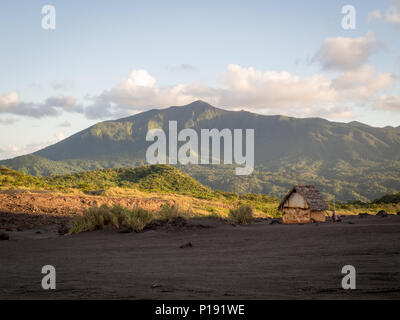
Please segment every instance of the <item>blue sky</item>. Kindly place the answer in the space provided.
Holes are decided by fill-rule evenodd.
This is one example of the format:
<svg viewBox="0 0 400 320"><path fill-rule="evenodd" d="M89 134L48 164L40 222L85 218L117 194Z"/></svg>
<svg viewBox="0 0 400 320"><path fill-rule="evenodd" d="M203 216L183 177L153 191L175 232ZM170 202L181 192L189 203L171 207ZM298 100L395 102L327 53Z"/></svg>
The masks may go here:
<svg viewBox="0 0 400 320"><path fill-rule="evenodd" d="M184 104L194 99L202 99L230 110L245 109L264 114L281 114L300 117L321 117L336 121L359 121L376 126L400 126L400 92L398 76L400 72L400 1L245 1L39 1L3 0L0 4L0 38L3 44L0 56L0 159L31 152L59 140L102 120L113 119L152 108ZM50 4L56 8L56 30L44 30L41 25L43 6ZM343 30L341 23L343 16L341 10L344 5L353 5L356 10L356 30Z"/></svg>

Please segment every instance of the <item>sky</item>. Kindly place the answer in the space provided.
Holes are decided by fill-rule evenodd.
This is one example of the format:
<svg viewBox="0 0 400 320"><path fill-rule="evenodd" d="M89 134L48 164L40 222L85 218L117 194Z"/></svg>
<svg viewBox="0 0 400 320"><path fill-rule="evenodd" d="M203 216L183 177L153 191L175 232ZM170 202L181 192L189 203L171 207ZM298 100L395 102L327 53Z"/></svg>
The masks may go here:
<svg viewBox="0 0 400 320"><path fill-rule="evenodd" d="M77 0L48 1L25 0L1 0L0 8L0 160L32 152L59 141L100 121L120 118L150 109L184 105L199 99L228 110L246 110L267 115L279 114L297 117L321 117L329 120L344 122L358 121L377 127L400 126L400 0L295 1L291 0L272 1L262 0L179 1ZM47 28L52 22L51 11L42 11L48 4L55 9L55 29ZM346 4L355 8L354 15L349 11L341 13ZM343 19L351 28L343 27Z"/></svg>

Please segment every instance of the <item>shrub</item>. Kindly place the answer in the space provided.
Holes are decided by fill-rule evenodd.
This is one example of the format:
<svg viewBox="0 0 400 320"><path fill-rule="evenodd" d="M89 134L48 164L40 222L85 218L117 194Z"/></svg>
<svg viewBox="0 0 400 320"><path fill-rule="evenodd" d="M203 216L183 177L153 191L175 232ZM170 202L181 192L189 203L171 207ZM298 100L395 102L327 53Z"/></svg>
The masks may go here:
<svg viewBox="0 0 400 320"><path fill-rule="evenodd" d="M212 212L212 213L206 216L203 217L208 218L220 220L223 220L223 217L216 212Z"/></svg>
<svg viewBox="0 0 400 320"><path fill-rule="evenodd" d="M167 203L167 204L162 205L159 212L158 213L158 217L162 220L164 220L168 222L172 222L174 220L178 218L186 219L190 216L190 212L181 210L178 205L175 204L171 205Z"/></svg>
<svg viewBox="0 0 400 320"><path fill-rule="evenodd" d="M282 218L283 214L282 211L281 211L276 208L272 208L268 211L268 215L272 218Z"/></svg>
<svg viewBox="0 0 400 320"><path fill-rule="evenodd" d="M76 233L88 231L92 231L100 229L104 229L112 224L117 227L119 227L115 225L115 218L113 218L109 207L105 205L100 206L102 207L93 207L86 210L82 216L77 216L71 220L71 228L69 233Z"/></svg>
<svg viewBox="0 0 400 320"><path fill-rule="evenodd" d="M394 203L392 204L400 203L400 193L394 193L396 194L391 194L385 195L382 197L373 201L373 203L381 204L388 203Z"/></svg>
<svg viewBox="0 0 400 320"><path fill-rule="evenodd" d="M117 229L125 227L137 232L142 230L152 221L153 217L151 213L141 208L137 208L130 210L119 206L110 207L106 205L103 205L99 207L93 207L86 210L82 216L75 217L71 221L71 228L69 231L70 234L75 233L98 230L108 228L113 228Z"/></svg>
<svg viewBox="0 0 400 320"><path fill-rule="evenodd" d="M143 230L153 219L153 215L149 212L148 211L141 208L136 208L132 210L127 212L124 223L125 223L126 227L130 228L135 231L138 232Z"/></svg>
<svg viewBox="0 0 400 320"><path fill-rule="evenodd" d="M253 211L251 207L247 205L244 205L236 209L231 209L229 214L229 218L233 223L237 224L244 225L252 223L254 219L253 215Z"/></svg>

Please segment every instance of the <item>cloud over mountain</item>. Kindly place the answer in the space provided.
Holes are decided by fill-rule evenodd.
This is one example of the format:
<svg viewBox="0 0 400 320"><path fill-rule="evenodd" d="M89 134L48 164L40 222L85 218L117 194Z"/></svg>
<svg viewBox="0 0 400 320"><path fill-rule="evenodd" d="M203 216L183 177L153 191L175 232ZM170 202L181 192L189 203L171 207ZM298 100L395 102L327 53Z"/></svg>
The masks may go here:
<svg viewBox="0 0 400 320"><path fill-rule="evenodd" d="M383 44L376 38L374 33L370 31L365 36L354 38L346 37L326 38L312 60L321 64L323 70L336 71L332 73L319 73L301 77L288 71L260 70L235 64L229 64L226 71L221 75L219 83L214 87L198 81L186 84L179 83L162 87L157 84L157 78L144 69L133 69L127 77L96 95L89 97L85 105L72 96L62 95L48 97L43 103L23 102L15 91L0 96L0 113L6 113L39 118L47 116L57 116L64 112L79 113L90 119L114 119L146 110L174 105L184 105L196 100L204 100L217 106L235 109L241 109L270 114L280 114L304 117L316 116L334 119L350 119L355 117L352 106L364 107L373 104L375 109L396 111L392 103L397 100L397 96L386 91L394 87L396 79L394 74L378 72L369 62L371 55L383 49Z"/></svg>
<svg viewBox="0 0 400 320"><path fill-rule="evenodd" d="M378 73L372 65L366 64L340 73L332 79L322 74L316 74L310 77L301 78L288 72L260 71L250 67L246 68L235 64L229 64L226 72L221 77L221 85L217 87L211 87L201 83L183 84L166 87L158 87L156 79L145 70L133 70L128 77L112 88L93 98L93 104L84 110L87 116L93 119L120 116L134 113L156 107L164 107L172 105L183 105L199 99L207 101L221 107L231 107L235 109L247 109L253 111L300 116L312 116L331 117L349 119L355 116L347 105L358 103L362 105L369 103L369 99L373 97L381 91L392 87L395 82L395 76L390 73Z"/></svg>
<svg viewBox="0 0 400 320"><path fill-rule="evenodd" d="M376 109L387 110L400 111L400 96L381 96L374 101L373 107Z"/></svg>
<svg viewBox="0 0 400 320"><path fill-rule="evenodd" d="M72 112L76 112L80 113L83 112L83 107L78 103L76 98L74 97L62 95L54 96L47 98L44 103L25 102L21 100L17 92L11 92L4 95L0 95L0 113L5 113L36 118L41 118L47 116L59 116L61 111Z"/></svg>
<svg viewBox="0 0 400 320"><path fill-rule="evenodd" d="M319 50L313 58L313 62L320 62L323 68L327 70L347 70L357 68L366 63L371 55L379 51L384 46L376 38L373 32L369 31L365 36L356 38L344 37L326 38L322 44Z"/></svg>

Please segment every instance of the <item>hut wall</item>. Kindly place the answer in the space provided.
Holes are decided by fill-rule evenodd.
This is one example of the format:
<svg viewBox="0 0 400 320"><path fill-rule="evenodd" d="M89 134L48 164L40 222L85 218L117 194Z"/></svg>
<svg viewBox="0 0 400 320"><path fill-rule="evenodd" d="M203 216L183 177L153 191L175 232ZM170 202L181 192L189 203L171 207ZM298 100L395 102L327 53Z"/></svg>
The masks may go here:
<svg viewBox="0 0 400 320"><path fill-rule="evenodd" d="M285 201L284 207L297 208L308 208L308 205L303 196L298 193L292 193L286 202Z"/></svg>
<svg viewBox="0 0 400 320"><path fill-rule="evenodd" d="M305 223L309 223L311 222L310 215L311 217L310 209L294 208L283 208L283 215L282 220L284 224L292 224Z"/></svg>
<svg viewBox="0 0 400 320"><path fill-rule="evenodd" d="M324 222L326 221L326 216L324 211L312 211L311 214L311 218L315 220L315 221Z"/></svg>

